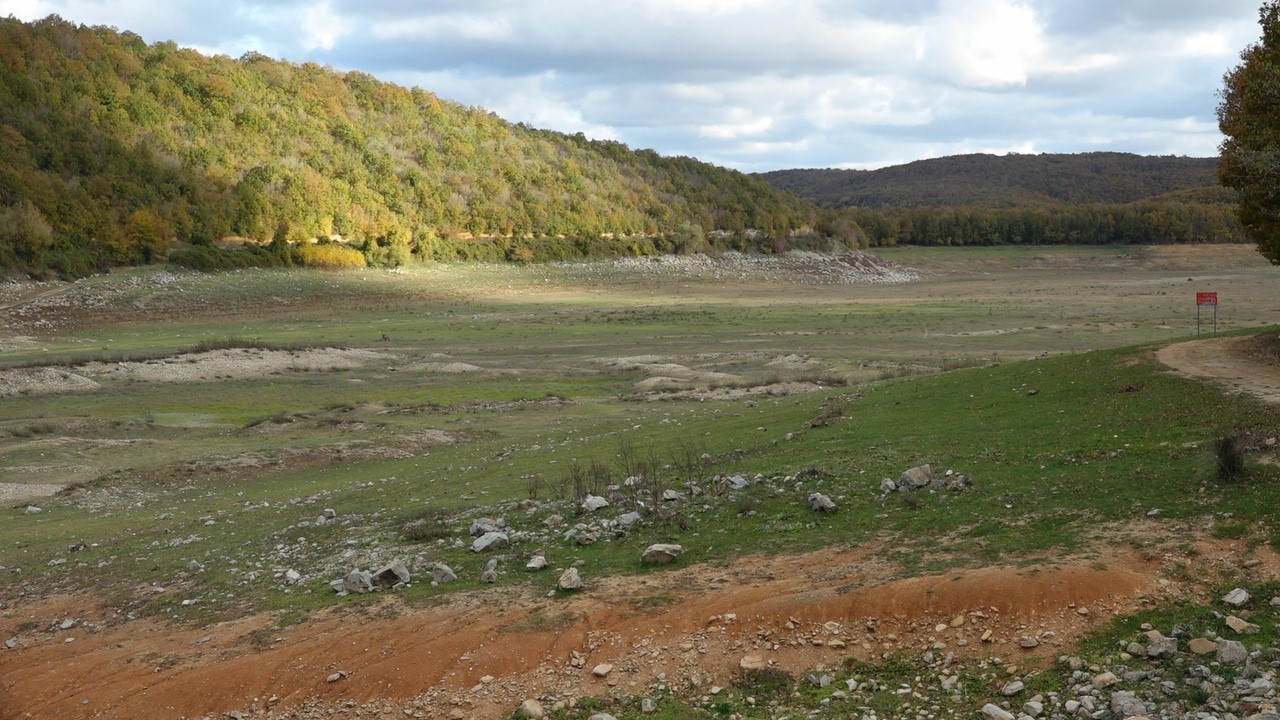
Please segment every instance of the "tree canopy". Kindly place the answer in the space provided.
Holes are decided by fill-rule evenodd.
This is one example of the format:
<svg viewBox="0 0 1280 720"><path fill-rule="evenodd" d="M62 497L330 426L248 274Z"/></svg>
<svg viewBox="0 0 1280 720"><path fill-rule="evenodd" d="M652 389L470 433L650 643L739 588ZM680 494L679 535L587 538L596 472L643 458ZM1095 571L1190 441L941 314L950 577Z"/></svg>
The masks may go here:
<svg viewBox="0 0 1280 720"><path fill-rule="evenodd" d="M1220 147L1219 176L1223 184L1236 191L1238 216L1248 235L1256 244L1260 252L1274 264L1280 264L1280 2L1271 1L1263 4L1259 12L1262 35L1260 41L1243 49L1240 65L1226 74L1217 112L1221 131L1226 136Z"/></svg>
<svg viewBox="0 0 1280 720"><path fill-rule="evenodd" d="M686 158L512 124L480 108L445 101L425 90L384 83L367 74L274 60L259 54L208 57L166 41L148 45L135 33L78 25L53 16L32 23L0 18L0 270L50 271L76 276L110 264L144 263L165 256L173 244L206 248L215 240L235 235L262 243L278 238L291 242L340 236L377 264L395 264L411 257L442 259L548 257L664 250L667 237L693 226L766 242L814 224L815 207L750 176Z"/></svg>

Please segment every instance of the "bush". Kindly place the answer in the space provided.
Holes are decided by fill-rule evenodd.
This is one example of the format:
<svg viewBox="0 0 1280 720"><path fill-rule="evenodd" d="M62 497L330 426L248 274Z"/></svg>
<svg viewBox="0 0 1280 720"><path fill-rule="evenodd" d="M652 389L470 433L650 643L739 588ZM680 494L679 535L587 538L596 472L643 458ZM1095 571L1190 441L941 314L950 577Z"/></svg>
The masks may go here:
<svg viewBox="0 0 1280 720"><path fill-rule="evenodd" d="M325 269L338 269L361 268L366 266L365 256L358 249L334 244L319 244L315 245L304 245L297 250L303 266Z"/></svg>
<svg viewBox="0 0 1280 720"><path fill-rule="evenodd" d="M1230 435L1215 439L1211 447L1216 467L1216 474L1219 480L1226 482L1233 482L1241 479L1244 474L1244 451L1242 442L1238 436Z"/></svg>

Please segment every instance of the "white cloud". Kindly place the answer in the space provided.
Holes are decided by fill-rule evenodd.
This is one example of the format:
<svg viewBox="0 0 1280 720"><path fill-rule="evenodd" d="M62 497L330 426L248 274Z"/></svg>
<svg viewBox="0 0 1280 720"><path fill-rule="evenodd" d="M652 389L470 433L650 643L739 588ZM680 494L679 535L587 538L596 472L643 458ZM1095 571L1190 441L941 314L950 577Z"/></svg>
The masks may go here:
<svg viewBox="0 0 1280 720"><path fill-rule="evenodd" d="M1039 61L1044 48L1043 32L1034 10L1027 4L1013 0L943 0L939 15L926 23L919 54L921 59L933 66L934 71L962 85L974 87L1001 87L1025 85L1031 68Z"/></svg>

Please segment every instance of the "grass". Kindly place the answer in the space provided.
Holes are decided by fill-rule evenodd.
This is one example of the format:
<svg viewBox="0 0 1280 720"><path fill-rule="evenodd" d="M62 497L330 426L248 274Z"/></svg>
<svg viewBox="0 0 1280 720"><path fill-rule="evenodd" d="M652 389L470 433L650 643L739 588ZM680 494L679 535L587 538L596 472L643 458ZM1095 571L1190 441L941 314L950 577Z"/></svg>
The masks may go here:
<svg viewBox="0 0 1280 720"><path fill-rule="evenodd" d="M1240 527L1278 528L1272 498L1277 470L1246 459L1246 481L1221 487L1207 447L1227 429L1245 439L1264 439L1276 425L1275 409L1164 373L1141 344L1177 336L1155 324L1174 311L1162 295L1185 275L1146 279L1151 294L1132 298L1129 313L1068 292L1071 280L1049 271L999 293L953 281L881 289L686 280L679 286L613 276L595 285L580 279L581 268L478 266L330 275L292 270L177 276L181 294L147 268L74 287L69 293L107 293L106 321L75 325L5 359L6 367L77 362L86 357L156 358L204 347L358 347L385 355L360 368L191 383L106 382L93 394L6 397L0 408L0 464L38 478L52 472L86 486L31 515L9 508L0 524L0 565L21 570L0 577L0 594L95 587L133 611L198 623L261 608L305 611L339 602L326 583L354 565L401 553L418 573L437 560L452 565L462 579L450 587L416 583L402 594L413 604L475 586L484 560L465 547L467 526L477 514L501 514L517 531L538 532L552 513L580 523L573 500L583 490L643 477L621 495L700 486L700 498L666 505L635 530L585 547L555 537L545 548L557 564L580 560L591 575L650 572L636 560L644 545L665 540L686 545L681 564L726 561L752 552L790 552L890 538L902 574L1074 552L1101 526L1159 513L1164 520L1227 515ZM805 395L625 402L645 373L605 362L648 355L662 363L742 377L726 386L742 389L779 381L817 380L830 387ZM881 496L879 482L923 461L972 476L970 491ZM527 546L515 545L501 579L548 589L555 578L513 572ZM1089 271L1086 280L1129 291L1133 270ZM815 516L805 503L813 490L835 498L840 512ZM985 249L970 259L988 268L1029 259ZM761 476L747 491L729 491L715 475ZM768 362L795 353L823 367L786 370ZM158 602L135 588L160 578L174 599ZM1124 255L1104 249L1054 256L1054 263ZM143 301L165 309L155 320L140 322L130 308ZM300 571L304 582L290 587L276 579L286 568ZM902 261L927 262L943 254L903 250ZM1269 277L1248 275L1238 287L1273 288ZM437 368L457 360L482 370L451 374ZM335 523L314 524L323 508L337 509ZM65 547L81 538L92 548L71 557Z"/></svg>

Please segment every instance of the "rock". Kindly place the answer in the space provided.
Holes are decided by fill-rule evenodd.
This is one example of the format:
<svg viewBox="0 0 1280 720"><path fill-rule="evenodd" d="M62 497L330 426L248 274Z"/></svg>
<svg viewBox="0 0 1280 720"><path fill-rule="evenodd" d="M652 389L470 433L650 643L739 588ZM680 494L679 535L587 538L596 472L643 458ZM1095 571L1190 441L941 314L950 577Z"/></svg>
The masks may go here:
<svg viewBox="0 0 1280 720"><path fill-rule="evenodd" d="M544 555L534 555L526 564L526 569L530 571L535 571L543 569L548 566L548 562Z"/></svg>
<svg viewBox="0 0 1280 720"><path fill-rule="evenodd" d="M330 674L326 679L326 683L333 683L338 681L348 676L348 674L344 671L340 671Z"/></svg>
<svg viewBox="0 0 1280 720"><path fill-rule="evenodd" d="M558 514L554 514L549 516L542 521L542 524L549 529L558 527L564 523L564 517Z"/></svg>
<svg viewBox="0 0 1280 720"><path fill-rule="evenodd" d="M589 720L617 720L617 718L611 714L602 712L594 714L587 719Z"/></svg>
<svg viewBox="0 0 1280 720"><path fill-rule="evenodd" d="M614 667L612 663L601 663L593 668L592 673L594 676L602 678L608 676Z"/></svg>
<svg viewBox="0 0 1280 720"><path fill-rule="evenodd" d="M1029 649L1038 647L1039 643L1037 638L1033 637L1024 637L1019 640L1019 646L1024 649Z"/></svg>
<svg viewBox="0 0 1280 720"><path fill-rule="evenodd" d="M502 532L506 524L492 518L478 518L472 522L469 531L470 537L478 537L491 532Z"/></svg>
<svg viewBox="0 0 1280 720"><path fill-rule="evenodd" d="M298 584L302 579L302 575L292 568L285 571L285 581L289 584Z"/></svg>
<svg viewBox="0 0 1280 720"><path fill-rule="evenodd" d="M743 490L749 486L749 482L747 478L740 474L735 474L729 478L726 482L731 490Z"/></svg>
<svg viewBox="0 0 1280 720"><path fill-rule="evenodd" d="M586 512L592 512L610 506L609 501L603 497L588 494L581 504L581 508Z"/></svg>
<svg viewBox="0 0 1280 720"><path fill-rule="evenodd" d="M540 720L546 716L545 710L539 701L535 699L527 699L522 702L517 711L517 716L534 720Z"/></svg>
<svg viewBox="0 0 1280 720"><path fill-rule="evenodd" d="M1234 631L1240 634L1258 634L1261 630L1259 625L1253 624L1246 621L1235 616L1228 616L1225 623Z"/></svg>
<svg viewBox="0 0 1280 720"><path fill-rule="evenodd" d="M563 572L558 581L557 586L560 590L567 591L573 591L580 590L583 586L583 581L577 568L572 567Z"/></svg>
<svg viewBox="0 0 1280 720"><path fill-rule="evenodd" d="M808 499L811 509L816 512L834 512L838 509L836 503L827 496L821 493L815 492L810 495Z"/></svg>
<svg viewBox="0 0 1280 720"><path fill-rule="evenodd" d="M1004 696L1009 697L1019 694L1025 690L1025 683L1020 680L1014 680L1007 683L1002 687L1001 692Z"/></svg>
<svg viewBox="0 0 1280 720"><path fill-rule="evenodd" d="M485 568L481 576L481 582L491 584L497 582L498 578L497 568L498 562L498 558L491 558L486 564Z"/></svg>
<svg viewBox="0 0 1280 720"><path fill-rule="evenodd" d="M1147 709L1144 703L1131 691L1116 691L1111 698L1111 709L1117 718L1133 718L1146 715Z"/></svg>
<svg viewBox="0 0 1280 720"><path fill-rule="evenodd" d="M641 699L641 707L642 713L649 714L656 712L657 709L656 702L651 698L646 697Z"/></svg>
<svg viewBox="0 0 1280 720"><path fill-rule="evenodd" d="M1190 640L1188 645L1190 652L1199 655L1205 655L1213 653L1217 650L1217 643L1206 638L1201 637Z"/></svg>
<svg viewBox="0 0 1280 720"><path fill-rule="evenodd" d="M204 567L202 564L196 560L191 560L187 565L188 570L195 572L203 571Z"/></svg>
<svg viewBox="0 0 1280 720"><path fill-rule="evenodd" d="M352 569L342 580L342 590L349 593L365 593L373 590L373 577L370 573L356 569Z"/></svg>
<svg viewBox="0 0 1280 720"><path fill-rule="evenodd" d="M766 669L767 663L764 657L760 655L750 654L741 658L739 662L739 667L745 671L756 671Z"/></svg>
<svg viewBox="0 0 1280 720"><path fill-rule="evenodd" d="M43 512L42 508L32 505L28 505L25 510L25 513L29 515L38 514Z"/></svg>
<svg viewBox="0 0 1280 720"><path fill-rule="evenodd" d="M896 491L898 488L896 483L890 478L882 478L880 485L880 490L884 493L890 493Z"/></svg>
<svg viewBox="0 0 1280 720"><path fill-rule="evenodd" d="M651 545L644 551L641 558L641 562L645 564L656 565L669 564L675 562L683 551L683 547L678 544L669 544L662 543Z"/></svg>
<svg viewBox="0 0 1280 720"><path fill-rule="evenodd" d="M336 511L331 508L325 508L322 512L322 516L327 520L331 520L336 518Z"/></svg>
<svg viewBox="0 0 1280 720"><path fill-rule="evenodd" d="M981 708L981 715L988 720L1014 720L1015 716L1014 714L992 703L988 703Z"/></svg>
<svg viewBox="0 0 1280 720"><path fill-rule="evenodd" d="M1098 674L1091 681L1092 687L1100 689L1115 685L1118 681L1117 676L1113 673L1109 671Z"/></svg>
<svg viewBox="0 0 1280 720"><path fill-rule="evenodd" d="M632 511L621 515L615 520L620 527L627 528L641 521L642 517L640 513Z"/></svg>
<svg viewBox="0 0 1280 720"><path fill-rule="evenodd" d="M442 563L435 563L432 569L432 578L434 583L441 584L457 581L457 576L450 567Z"/></svg>
<svg viewBox="0 0 1280 720"><path fill-rule="evenodd" d="M672 502L684 499L685 495L682 493L673 489L668 489L663 491L661 499L667 502Z"/></svg>
<svg viewBox="0 0 1280 720"><path fill-rule="evenodd" d="M18 640L17 636L13 636L4 642L4 647L7 649L12 649L16 648L18 644Z"/></svg>
<svg viewBox="0 0 1280 720"><path fill-rule="evenodd" d="M930 486L935 480L932 468L929 464L924 464L910 469L903 472L897 482L898 489L902 491L910 491Z"/></svg>
<svg viewBox="0 0 1280 720"><path fill-rule="evenodd" d="M509 537L505 532L495 531L485 533L474 540L471 546L472 551L479 553L505 547L509 544Z"/></svg>
<svg viewBox="0 0 1280 720"><path fill-rule="evenodd" d="M1220 640L1217 644L1215 659L1220 663L1227 665L1238 665L1242 664L1247 660L1248 654L1244 645L1238 641L1230 640Z"/></svg>
<svg viewBox="0 0 1280 720"><path fill-rule="evenodd" d="M388 588L396 587L398 585L407 585L411 580L411 575L404 563L399 560L395 560L376 571L373 575L373 582L381 587Z"/></svg>
<svg viewBox="0 0 1280 720"><path fill-rule="evenodd" d="M1145 651L1146 656L1152 658L1162 658L1171 657L1177 654L1178 650L1178 643L1176 638L1163 636L1154 639L1146 646Z"/></svg>
<svg viewBox="0 0 1280 720"><path fill-rule="evenodd" d="M1235 588L1227 594L1221 599L1222 602L1233 607L1240 607L1248 603L1250 599L1249 593L1245 590L1241 588Z"/></svg>
<svg viewBox="0 0 1280 720"><path fill-rule="evenodd" d="M1044 706L1042 702L1035 700L1031 700L1024 704L1023 708L1023 712L1027 715L1033 718L1037 717L1044 712Z"/></svg>

